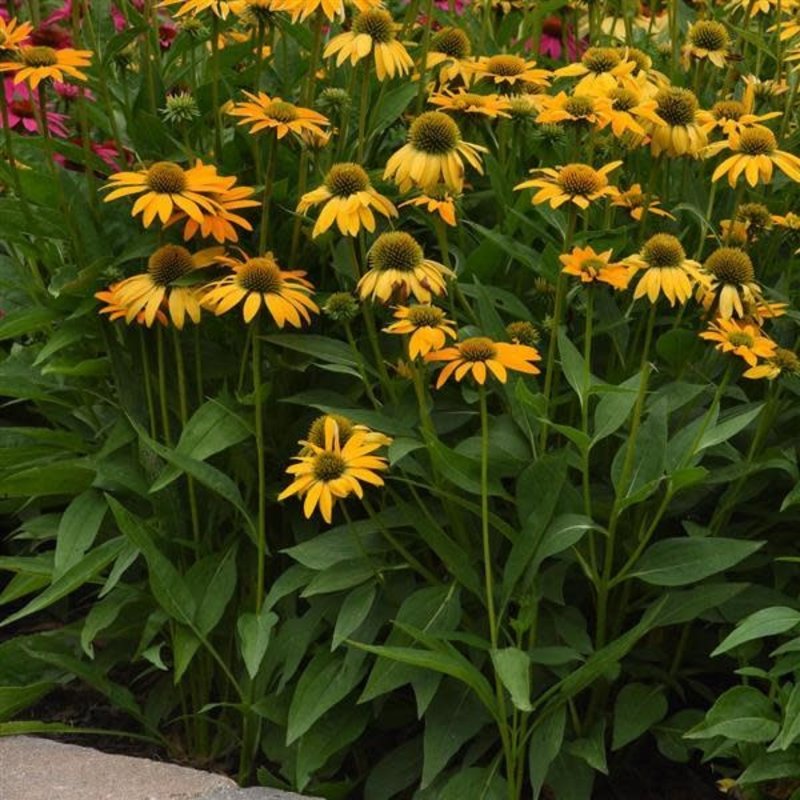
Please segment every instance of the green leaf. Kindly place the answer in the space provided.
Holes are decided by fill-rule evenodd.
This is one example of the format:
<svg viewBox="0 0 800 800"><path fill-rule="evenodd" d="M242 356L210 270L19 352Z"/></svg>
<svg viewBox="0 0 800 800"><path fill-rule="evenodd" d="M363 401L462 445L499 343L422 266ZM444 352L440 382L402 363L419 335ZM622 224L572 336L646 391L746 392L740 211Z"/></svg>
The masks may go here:
<svg viewBox="0 0 800 800"><path fill-rule="evenodd" d="M65 597L77 589L96 578L122 551L125 541L123 537L117 537L102 544L90 552L77 563L56 580L43 592L18 611L8 617L0 623L0 627L6 626L23 618L40 611Z"/></svg>
<svg viewBox="0 0 800 800"><path fill-rule="evenodd" d="M59 313L52 309L41 307L25 308L8 312L0 321L0 341L18 338L38 331L49 326L49 324L59 317Z"/></svg>
<svg viewBox="0 0 800 800"><path fill-rule="evenodd" d="M633 499L641 488L648 486L654 486L664 473L666 458L668 409L666 399L663 398L654 403L640 429L629 475L627 476L626 485L622 485L624 464L632 440L629 440L619 449L612 465L612 480L616 494L621 499Z"/></svg>
<svg viewBox="0 0 800 800"><path fill-rule="evenodd" d="M136 594L126 587L120 587L104 598L94 603L86 617L81 631L80 642L83 650L89 658L94 658L94 652L93 641L99 633L113 624L125 606L136 600Z"/></svg>
<svg viewBox="0 0 800 800"><path fill-rule="evenodd" d="M201 406L188 421L175 448L175 452L192 459L202 461L242 441L252 434L249 427L236 413L217 400L211 400ZM168 466L150 488L151 493L159 491L171 483L181 474L181 470L175 466Z"/></svg>
<svg viewBox="0 0 800 800"><path fill-rule="evenodd" d="M762 609L750 615L738 623L736 628L724 639L711 655L716 656L727 652L740 645L753 640L784 633L796 627L800 622L800 611L787 607L777 606Z"/></svg>
<svg viewBox="0 0 800 800"><path fill-rule="evenodd" d="M437 471L455 486L460 489L474 495L481 495L481 468L480 461L461 454L443 444L439 439L426 433L425 438L429 455ZM490 495L497 496L506 496L500 478L490 472L488 479L488 490Z"/></svg>
<svg viewBox="0 0 800 800"><path fill-rule="evenodd" d="M278 621L278 617L274 612L268 611L265 605L258 615L250 612L244 613L239 616L237 623L237 631L241 655L250 678L255 679L260 668L268 647L273 627Z"/></svg>
<svg viewBox="0 0 800 800"><path fill-rule="evenodd" d="M720 736L738 742L769 742L777 735L780 728L773 705L768 698L754 687L746 686L737 686L723 693L708 712L704 721L686 733L685 739L707 739Z"/></svg>
<svg viewBox="0 0 800 800"><path fill-rule="evenodd" d="M341 591L361 584L375 576L375 568L372 562L364 557L350 561L340 562L317 574L300 595L304 598Z"/></svg>
<svg viewBox="0 0 800 800"><path fill-rule="evenodd" d="M533 800L538 800L545 784L550 766L555 760L562 748L566 724L566 705L561 705L556 707L550 712L541 716L535 724L529 743L528 765L530 778L533 789Z"/></svg>
<svg viewBox="0 0 800 800"><path fill-rule="evenodd" d="M287 746L307 732L322 715L346 697L360 681L363 676L365 659L363 653L350 649L343 658L340 654L321 650L312 659L297 682L290 706L288 716L286 739Z"/></svg>
<svg viewBox="0 0 800 800"><path fill-rule="evenodd" d="M51 463L17 471L0 479L0 494L12 497L50 496L63 494L76 495L88 489L95 476L95 472L83 461L71 460Z"/></svg>
<svg viewBox="0 0 800 800"><path fill-rule="evenodd" d="M359 366L349 345L339 340L323 336L302 333L298 334L286 333L284 334L274 334L262 337L266 341L281 347L296 351L312 357L314 361L319 361L354 367Z"/></svg>
<svg viewBox="0 0 800 800"><path fill-rule="evenodd" d="M760 413L764 404L759 405L744 411L739 411L729 416L709 430L705 432L698 446L699 451L723 442L727 441L749 425Z"/></svg>
<svg viewBox="0 0 800 800"><path fill-rule="evenodd" d="M768 752L754 759L737 779L737 786L751 786L772 781L780 781L784 779L797 779L800 775L800 768L796 753L787 754L783 753L772 753ZM797 796L796 792L789 796L789 800L796 800Z"/></svg>
<svg viewBox="0 0 800 800"><path fill-rule="evenodd" d="M668 704L661 687L648 686L640 683L629 683L622 688L615 701L612 740L612 749L617 750L637 739L665 717L668 711Z"/></svg>
<svg viewBox="0 0 800 800"><path fill-rule="evenodd" d="M794 684L783 709L783 724L779 733L768 749L772 751L780 750L785 751L800 738L800 684ZM800 771L795 759L796 768Z"/></svg>
<svg viewBox="0 0 800 800"><path fill-rule="evenodd" d="M94 542L107 510L107 504L102 494L94 490L89 490L74 498L61 517L56 537L53 578L58 578L82 558Z"/></svg>
<svg viewBox="0 0 800 800"><path fill-rule="evenodd" d="M716 537L711 538L682 538L666 539L656 543L646 550L628 576L636 577L646 583L657 586L680 586L695 582L722 572L740 562L761 548L765 542L754 542Z"/></svg>
<svg viewBox="0 0 800 800"><path fill-rule="evenodd" d="M425 729L423 743L424 759L420 787L424 789L429 786L461 748L465 744L483 728L490 720L482 706L478 703L469 687L449 680L444 680L425 715Z"/></svg>
<svg viewBox="0 0 800 800"><path fill-rule="evenodd" d="M579 757L594 770L608 775L605 740L605 720L598 720L586 736L571 743L568 747L570 753Z"/></svg>
<svg viewBox="0 0 800 800"><path fill-rule="evenodd" d="M578 397L582 408L586 402L591 381L591 377L586 368L585 360L569 338L565 329L561 328L558 332L558 347L561 364L566 379Z"/></svg>
<svg viewBox="0 0 800 800"><path fill-rule="evenodd" d="M655 623L658 626L678 625L695 620L702 614L710 609L715 609L746 589L750 584L724 582L726 583L705 583L688 590L669 592L664 596L665 601Z"/></svg>
<svg viewBox="0 0 800 800"><path fill-rule="evenodd" d="M372 608L376 595L376 586L373 582L361 586L351 591L343 601L339 610L332 638L331 650L335 650L346 639L363 623Z"/></svg>
<svg viewBox="0 0 800 800"><path fill-rule="evenodd" d="M0 686L0 722L5 722L17 714L35 703L51 691L56 684L49 682L40 682L22 686Z"/></svg>
<svg viewBox="0 0 800 800"><path fill-rule="evenodd" d="M183 578L171 563L161 552L155 543L146 524L141 520L135 517L113 497L107 495L107 500L118 526L122 532L140 551L147 562L150 585L154 598L166 613L175 620L190 627L196 614L196 602Z"/></svg>
<svg viewBox="0 0 800 800"><path fill-rule="evenodd" d="M218 625L236 589L237 576L236 559L239 544L235 542L221 558L213 557L215 561L213 572L205 577L199 596L195 593L197 608L195 619L195 626L205 637Z"/></svg>
<svg viewBox="0 0 800 800"><path fill-rule="evenodd" d="M508 647L492 651L491 656L496 672L502 683L508 691L515 707L522 711L532 711L530 700L530 660L527 654L515 647Z"/></svg>
<svg viewBox="0 0 800 800"><path fill-rule="evenodd" d="M591 443L593 447L598 442L616 432L625 422L629 417L635 403L642 374L638 373L632 378L609 391L605 391L596 406L594 417L594 429ZM606 390L611 387L602 387Z"/></svg>

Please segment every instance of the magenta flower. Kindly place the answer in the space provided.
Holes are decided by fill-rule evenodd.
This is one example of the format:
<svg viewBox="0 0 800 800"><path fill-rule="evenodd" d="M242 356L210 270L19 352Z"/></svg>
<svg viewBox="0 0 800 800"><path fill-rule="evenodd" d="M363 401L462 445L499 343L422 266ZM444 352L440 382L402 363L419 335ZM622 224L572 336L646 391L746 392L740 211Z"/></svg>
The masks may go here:
<svg viewBox="0 0 800 800"><path fill-rule="evenodd" d="M565 27L560 17L556 16L550 16L543 21L539 50L540 54L558 61L562 57L564 41L566 40L566 45L568 61L575 61L580 57L587 47L587 43L582 40L578 40L572 27L568 25ZM532 47L532 42L528 41L525 49Z"/></svg>
<svg viewBox="0 0 800 800"><path fill-rule="evenodd" d="M8 120L10 129L22 132L41 134L35 111L35 99L25 83L13 84L13 78L6 78L4 82L4 90L8 113ZM48 128L51 135L62 138L66 138L68 134L65 124L67 119L66 115L49 109L52 107L48 104L47 117Z"/></svg>

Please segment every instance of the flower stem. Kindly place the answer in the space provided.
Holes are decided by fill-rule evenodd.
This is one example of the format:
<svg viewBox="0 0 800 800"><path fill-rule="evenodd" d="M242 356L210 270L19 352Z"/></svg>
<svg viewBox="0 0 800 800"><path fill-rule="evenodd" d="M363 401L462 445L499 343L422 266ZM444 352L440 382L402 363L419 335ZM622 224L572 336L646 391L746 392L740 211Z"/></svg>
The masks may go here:
<svg viewBox="0 0 800 800"><path fill-rule="evenodd" d="M163 331L160 323L157 323L156 337L157 345L157 363L160 407L162 427L165 442L168 446L172 446L172 440L167 397L166 370L163 337Z"/></svg>
<svg viewBox="0 0 800 800"><path fill-rule="evenodd" d="M140 325L138 331L140 347L140 351L144 381L145 396L148 412L148 427L151 438L155 439L156 435L156 421L155 408L152 389L151 374L149 355L146 343L145 333Z"/></svg>
<svg viewBox="0 0 800 800"><path fill-rule="evenodd" d="M550 327L550 335L546 360L544 392L544 411L545 417L549 413L551 397L555 375L555 356L557 345L558 332L563 314L566 296L566 279L562 270L559 274L556 289L555 307ZM563 252L568 253L572 245L577 216L573 207L568 210L568 221L564 238ZM542 427L540 438L540 449L543 454L546 450L549 431L549 425L546 421Z"/></svg>
<svg viewBox="0 0 800 800"><path fill-rule="evenodd" d="M487 609L492 649L496 649L498 644L498 627L495 610L489 525L488 488L489 437L487 403L485 386L481 385L479 391L481 430L481 511L484 576Z"/></svg>
<svg viewBox="0 0 800 800"><path fill-rule="evenodd" d="M222 132L220 102L220 70L219 47L219 19L216 14L212 14L211 37L211 100L214 124L214 154L218 164L222 159Z"/></svg>
<svg viewBox="0 0 800 800"><path fill-rule="evenodd" d="M584 344L584 359L583 396L581 406L582 432L588 437L589 433L589 406L588 391L591 379L591 363L593 328L594 289L591 285L587 287L586 314ZM587 446L583 453L582 479L584 504L584 512L587 517L592 518L592 506L590 476L590 450ZM590 537L590 542L592 561L592 566L595 567L594 538Z"/></svg>
<svg viewBox="0 0 800 800"><path fill-rule="evenodd" d="M263 603L266 544L266 474L263 420L263 404L261 370L260 314L257 314L253 322L252 355L253 395L257 467L258 495L257 550L257 578L255 590L256 602L256 613L260 612Z"/></svg>
<svg viewBox="0 0 800 800"><path fill-rule="evenodd" d="M186 372L182 346L178 330L173 327L172 334L176 365L179 401L179 407L182 429L185 430L188 420L188 400L186 382ZM192 529L196 552L199 552L200 532L199 517L195 482L192 476L187 475L187 481Z"/></svg>
<svg viewBox="0 0 800 800"><path fill-rule="evenodd" d="M359 164L363 161L366 147L366 131L369 106L370 71L369 62L365 60L362 72L361 92L359 112L359 124L357 150L357 160Z"/></svg>
<svg viewBox="0 0 800 800"><path fill-rule="evenodd" d="M263 255L269 241L269 225L271 198L276 166L276 135L270 131L266 133L264 178L265 182L263 192L261 218L259 232L259 255Z"/></svg>

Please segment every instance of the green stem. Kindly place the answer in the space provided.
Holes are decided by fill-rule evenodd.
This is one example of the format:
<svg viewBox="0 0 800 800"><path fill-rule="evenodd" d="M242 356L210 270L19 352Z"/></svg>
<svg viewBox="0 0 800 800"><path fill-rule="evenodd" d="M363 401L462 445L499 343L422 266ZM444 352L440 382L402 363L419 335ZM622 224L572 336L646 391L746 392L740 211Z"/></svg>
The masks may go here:
<svg viewBox="0 0 800 800"><path fill-rule="evenodd" d="M172 327L172 334L176 365L178 387L179 407L182 430L185 430L189 418L188 405L188 398L186 382L186 372L182 346L178 330ZM192 476L187 476L187 480L190 508L191 524L196 551L199 552L200 534L199 516L195 483Z"/></svg>
<svg viewBox="0 0 800 800"><path fill-rule="evenodd" d="M217 162L222 163L222 128L220 102L220 70L219 47L219 19L216 14L212 14L211 25L211 70L212 74L211 89L211 98L214 126L214 154Z"/></svg>
<svg viewBox="0 0 800 800"><path fill-rule="evenodd" d="M591 364L593 329L594 290L590 284L587 288L586 315L584 342L584 358L583 395L581 399L581 410L582 432L589 438L589 390L591 379ZM582 485L584 504L584 513L588 518L592 519L591 475L590 470L590 447L583 448L582 457ZM594 536L589 536L590 563L595 574L597 565Z"/></svg>
<svg viewBox="0 0 800 800"><path fill-rule="evenodd" d="M366 370L363 357L358 347L352 332L352 328L349 322L345 322L344 325L346 336L365 387L366 394L376 409L380 408L381 404L375 396L369 379Z"/></svg>
<svg viewBox="0 0 800 800"><path fill-rule="evenodd" d="M156 335L157 339L157 362L159 393L159 399L161 415L162 429L165 443L169 446L172 446L171 426L170 425L166 377L166 370L162 326L157 322Z"/></svg>
<svg viewBox="0 0 800 800"><path fill-rule="evenodd" d="M363 63L359 112L359 122L357 152L357 161L359 164L363 162L366 145L366 135L367 121L369 106L370 70L369 62L366 59Z"/></svg>
<svg viewBox="0 0 800 800"><path fill-rule="evenodd" d="M417 97L416 102L416 114L419 115L424 109L428 68L427 60L433 20L433 15L434 7L433 0L426 0L424 13L425 17L425 25L420 50L422 56Z"/></svg>
<svg viewBox="0 0 800 800"><path fill-rule="evenodd" d="M550 334L546 359L544 391L544 415L547 419L550 409L550 402L555 376L555 357L557 346L558 333L564 311L566 296L566 275L560 270L557 282L556 291L555 306L550 328ZM564 253L568 253L572 245L577 217L575 209L571 207L568 211L568 221L564 239L563 249ZM546 452L547 442L549 431L549 424L546 420L542 426L539 447L542 453Z"/></svg>
<svg viewBox="0 0 800 800"><path fill-rule="evenodd" d="M256 613L260 612L263 603L266 547L266 472L263 419L263 406L261 365L260 312L253 321L252 358L252 369L254 393L253 398L254 410L257 467L258 497L257 544L257 578L255 590L256 602Z"/></svg>
<svg viewBox="0 0 800 800"><path fill-rule="evenodd" d="M498 645L498 626L495 609L491 553L489 530L488 485L489 437L486 391L485 386L481 385L479 391L481 430L481 516L485 591L492 649L496 649Z"/></svg>
<svg viewBox="0 0 800 800"><path fill-rule="evenodd" d="M12 172L15 190L22 206L24 215L28 221L32 221L30 207L24 194L17 164L14 154L13 142L13 138L9 122L7 99L6 101L5 91L0 91L0 113L2 120L5 144L6 157L10 165Z"/></svg>
<svg viewBox="0 0 800 800"><path fill-rule="evenodd" d="M270 130L266 135L265 150L265 182L263 191L261 217L259 232L259 255L263 255L270 239L268 235L272 192L276 166L276 134Z"/></svg>
<svg viewBox="0 0 800 800"><path fill-rule="evenodd" d="M148 427L151 438L156 439L156 418L152 387L150 363L148 350L146 345L145 332L141 326L137 326L139 331L140 350L142 365L142 369L144 380L145 395L148 412Z"/></svg>

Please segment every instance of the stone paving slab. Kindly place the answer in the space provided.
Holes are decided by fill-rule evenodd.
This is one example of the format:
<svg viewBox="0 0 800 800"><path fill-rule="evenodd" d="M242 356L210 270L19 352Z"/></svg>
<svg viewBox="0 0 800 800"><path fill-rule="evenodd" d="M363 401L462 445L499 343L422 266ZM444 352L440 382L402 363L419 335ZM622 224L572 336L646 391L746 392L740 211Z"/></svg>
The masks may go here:
<svg viewBox="0 0 800 800"><path fill-rule="evenodd" d="M234 781L225 776L151 760L104 753L91 748L62 743L36 737L0 737L0 800L316 800L295 794L262 788L238 789Z"/></svg>

